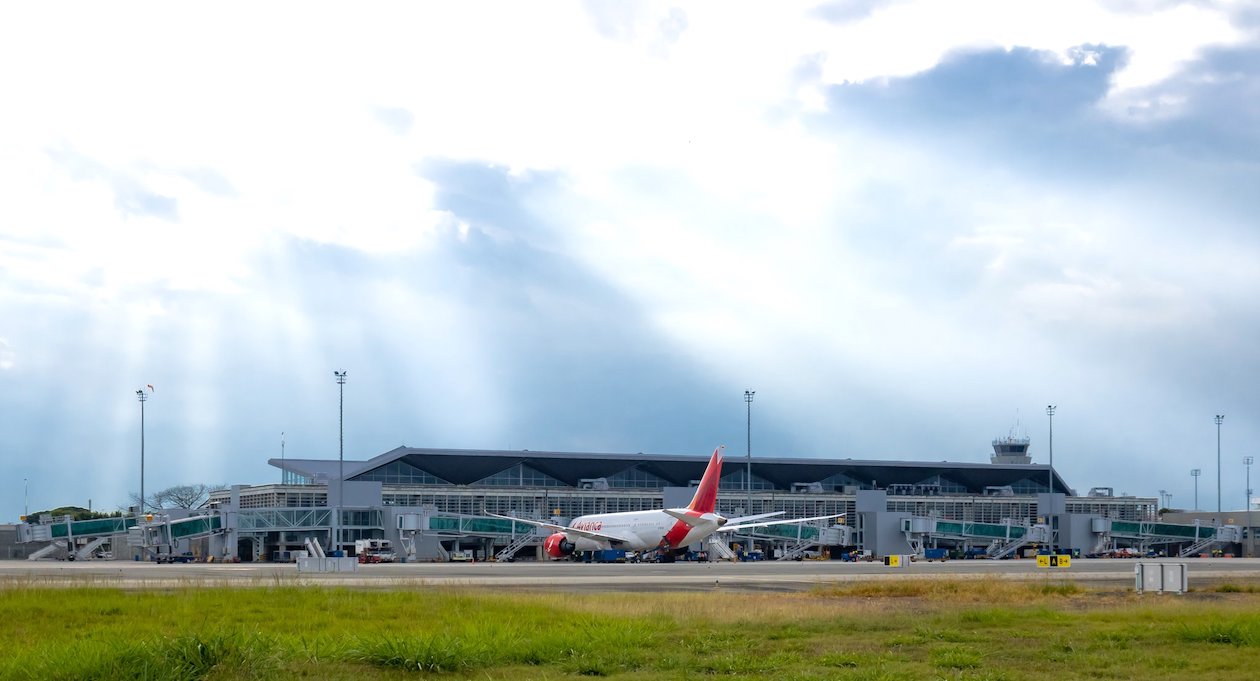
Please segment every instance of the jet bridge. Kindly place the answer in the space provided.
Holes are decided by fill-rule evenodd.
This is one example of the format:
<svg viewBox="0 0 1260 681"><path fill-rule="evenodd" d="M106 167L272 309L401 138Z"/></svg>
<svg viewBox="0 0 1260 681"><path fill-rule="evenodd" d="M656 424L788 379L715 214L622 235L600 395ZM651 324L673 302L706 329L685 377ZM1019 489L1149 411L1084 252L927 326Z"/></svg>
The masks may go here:
<svg viewBox="0 0 1260 681"><path fill-rule="evenodd" d="M828 521L819 521L815 524L807 523L789 523L749 528L739 531L739 535L749 537L754 540L768 540L781 546L781 551L778 555L778 560L793 560L816 548L828 546L850 546L854 544L852 528L846 525L833 524Z"/></svg>
<svg viewBox="0 0 1260 681"><path fill-rule="evenodd" d="M174 546L178 541L203 537L223 531L222 517L217 514L200 514L182 518L171 518L168 514L158 513L140 517L128 516L75 521L69 516L36 524L23 524L18 526L17 541L21 543L40 542L52 542L49 546L32 554L29 559L35 560L63 553L67 559L91 559L107 542L115 553L124 545L148 550Z"/></svg>
<svg viewBox="0 0 1260 681"><path fill-rule="evenodd" d="M941 542L962 548L985 547L986 557L1003 559L1029 544L1050 544L1053 532L1049 525L1011 522L1001 523L987 523L947 520L932 517L913 516L902 519L902 530L913 553L922 553L924 548ZM1140 521L1125 521L1093 516L1088 524L1095 554L1122 546L1135 548L1144 553L1158 546L1174 546L1182 557L1197 555L1204 550L1217 545L1242 542L1242 529L1233 525L1195 525Z"/></svg>
<svg viewBox="0 0 1260 681"><path fill-rule="evenodd" d="M468 539L486 543L488 547L501 546L494 554L497 560L511 560L520 549L533 545L541 545L548 533L532 525L502 518L484 516L434 512L426 510L421 513L406 513L395 516L405 560L415 560L423 553L423 558L450 559L450 552L440 543L444 541ZM420 544L427 544L422 552Z"/></svg>
<svg viewBox="0 0 1260 681"><path fill-rule="evenodd" d="M941 541L965 548L984 546L987 558L1006 558L1027 545L1049 543L1051 536L1051 527L1045 524L1025 524L1012 522L998 523L985 523L939 519L934 517L913 516L902 519L902 531L915 554L922 554L929 543L934 546Z"/></svg>
<svg viewBox="0 0 1260 681"><path fill-rule="evenodd" d="M1180 545L1179 557L1194 556L1218 544L1238 543L1242 541L1242 530L1239 526L1229 525L1176 524L1172 523L1123 521L1104 518L1093 518L1091 530L1099 537L1096 553L1123 545L1135 548L1144 553L1157 546Z"/></svg>

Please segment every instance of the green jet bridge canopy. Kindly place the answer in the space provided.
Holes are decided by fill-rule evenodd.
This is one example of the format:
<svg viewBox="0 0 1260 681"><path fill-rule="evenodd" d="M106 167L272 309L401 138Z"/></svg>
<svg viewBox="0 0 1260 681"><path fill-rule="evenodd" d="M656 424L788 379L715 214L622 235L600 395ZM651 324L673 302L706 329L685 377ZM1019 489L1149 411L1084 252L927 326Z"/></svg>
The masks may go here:
<svg viewBox="0 0 1260 681"><path fill-rule="evenodd" d="M154 520L142 524L133 516L62 522L27 526L29 531L19 533L19 542L44 541L71 538L92 538L126 534L133 528L141 526L152 527L169 526L171 539L187 539L216 533L223 529L222 517L216 513L211 515L198 515L182 519L164 520L157 516Z"/></svg>

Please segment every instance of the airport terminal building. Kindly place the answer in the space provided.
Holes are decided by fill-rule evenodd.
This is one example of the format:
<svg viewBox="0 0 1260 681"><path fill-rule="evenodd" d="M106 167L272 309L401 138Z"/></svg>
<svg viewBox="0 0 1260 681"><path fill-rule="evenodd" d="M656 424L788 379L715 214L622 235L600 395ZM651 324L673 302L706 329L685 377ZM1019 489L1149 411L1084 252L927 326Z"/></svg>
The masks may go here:
<svg viewBox="0 0 1260 681"><path fill-rule="evenodd" d="M408 448L400 447L369 460L343 462L346 483L380 482L382 506L427 507L442 513L477 515L484 511L526 517L576 517L584 514L661 509L667 488L694 488L703 472L709 456ZM747 463L744 458L726 456L719 491L718 512L734 516L783 510L788 515L810 516L854 512L859 490L884 490L889 498L889 510L983 522L1036 516L1036 495L1049 492L1072 495L1065 482L1042 465L896 461L759 458ZM268 462L282 469L285 484L250 487L241 496L242 507L324 505L343 465L336 460L273 459ZM1101 497L1073 497L1072 509L1130 521L1152 518L1156 507L1152 499ZM227 499L222 492L211 503Z"/></svg>
<svg viewBox="0 0 1260 681"><path fill-rule="evenodd" d="M76 554L77 558L154 559L183 557L220 560L291 560L307 549L354 552L357 540L387 540L404 560L511 559L542 558L546 531L495 514L565 525L583 514L685 507L708 463L708 453L684 455L418 448L400 447L367 460L271 459L281 482L236 486L212 494L204 509L169 510L104 520L45 519L18 527L19 544L47 543L36 557ZM994 440L989 463L760 457L749 460L736 454L725 457L716 500L716 512L729 517L781 511L785 519L841 515L840 519L770 526L717 535L687 549L711 558L733 558L738 551L768 558L789 558L820 554L850 556L857 550L879 556L939 554L942 550L973 557L1011 558L1049 547L1090 555L1119 549L1199 556L1209 551L1242 555L1250 516L1166 522L1158 517L1157 499L1113 494L1110 488L1095 488L1081 496L1046 465L1031 464L1026 437Z"/></svg>
<svg viewBox="0 0 1260 681"><path fill-rule="evenodd" d="M211 496L209 507L241 514L241 519L266 512L272 521L236 523L237 539L224 547L226 551L266 558L301 549L303 539L313 533L326 545L349 550L356 539L383 538L399 541L418 556L443 557L451 551L471 548L480 556L537 554L541 539L529 526L487 517L487 513L564 522L585 514L655 509L685 505L705 468L709 456L508 450L481 450L398 447L366 461L315 459L270 459L282 472L282 483L234 487ZM920 549L914 529L901 523L906 518L934 518L968 524L954 543L989 545L1000 539L1011 545L1037 523L1047 524L1061 540L1073 539L1069 517L1096 518L1137 523L1153 520L1157 509L1154 498L1116 497L1105 491L1079 497L1048 466L1029 463L1026 439L996 440L990 463L784 458L726 456L719 488L717 512L733 516L782 511L787 518L842 514L840 535L827 534L828 541L884 554ZM824 543L820 528L808 527L804 538L790 525L734 539L749 546L784 552L812 537L815 545ZM1078 529L1074 542L1087 552L1098 539ZM314 517L331 506L340 509L339 517Z"/></svg>

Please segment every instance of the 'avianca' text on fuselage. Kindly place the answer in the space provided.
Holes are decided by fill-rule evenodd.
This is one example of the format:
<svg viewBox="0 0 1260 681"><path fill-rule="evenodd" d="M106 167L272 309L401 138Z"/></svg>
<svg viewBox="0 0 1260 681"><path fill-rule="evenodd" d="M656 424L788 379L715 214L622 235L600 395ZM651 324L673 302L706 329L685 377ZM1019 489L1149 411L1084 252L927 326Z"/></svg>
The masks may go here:
<svg viewBox="0 0 1260 681"><path fill-rule="evenodd" d="M675 550L703 541L717 532L729 532L755 527L836 518L839 514L795 519L767 521L761 519L782 514L778 512L733 518L727 518L715 512L718 487L721 471L723 447L719 446L713 453L692 500L686 508L595 514L577 517L567 526L494 514L489 515L545 528L554 531L544 542L544 551L553 558L565 558L577 552L617 548L639 551L655 550L661 555L671 555Z"/></svg>

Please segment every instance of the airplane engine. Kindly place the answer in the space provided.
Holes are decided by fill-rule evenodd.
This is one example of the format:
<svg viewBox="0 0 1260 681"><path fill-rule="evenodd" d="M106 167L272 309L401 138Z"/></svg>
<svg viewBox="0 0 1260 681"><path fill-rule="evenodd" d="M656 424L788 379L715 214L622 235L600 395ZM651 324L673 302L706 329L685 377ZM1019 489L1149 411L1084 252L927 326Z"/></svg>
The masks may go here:
<svg viewBox="0 0 1260 681"><path fill-rule="evenodd" d="M574 543L568 540L565 534L558 532L547 537L544 543L544 548L547 554L554 558L564 558L573 555L575 548Z"/></svg>

